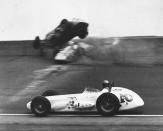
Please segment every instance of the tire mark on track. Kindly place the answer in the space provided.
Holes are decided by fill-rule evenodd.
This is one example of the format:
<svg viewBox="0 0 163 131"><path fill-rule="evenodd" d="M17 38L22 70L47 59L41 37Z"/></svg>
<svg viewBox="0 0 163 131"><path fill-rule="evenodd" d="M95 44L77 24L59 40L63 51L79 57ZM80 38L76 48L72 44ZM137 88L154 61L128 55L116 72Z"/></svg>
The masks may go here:
<svg viewBox="0 0 163 131"><path fill-rule="evenodd" d="M9 102L15 102L19 100L20 99L22 98L17 96L22 96L22 95L24 96L29 93L32 93L43 88L46 88L44 84L48 81L47 80L52 74L57 73L64 71L65 71L69 68L67 66L57 65L51 65L47 67L46 68L33 71L33 79L31 83L30 81L29 85L28 83L26 87L17 93L13 96L9 98Z"/></svg>

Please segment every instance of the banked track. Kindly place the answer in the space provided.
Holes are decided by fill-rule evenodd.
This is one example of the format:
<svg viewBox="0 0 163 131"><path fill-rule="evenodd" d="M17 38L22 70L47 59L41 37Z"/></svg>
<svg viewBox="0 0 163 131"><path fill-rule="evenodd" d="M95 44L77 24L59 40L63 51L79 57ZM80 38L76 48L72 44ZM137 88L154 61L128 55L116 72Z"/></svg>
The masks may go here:
<svg viewBox="0 0 163 131"><path fill-rule="evenodd" d="M100 60L92 62L89 58L87 63L75 63L68 65L52 65L51 61L50 61L44 57L40 57L36 54L39 52L35 52L32 56L26 55L10 55L6 56L2 55L0 57L0 71L0 113L3 114L0 119L0 130L9 130L13 129L18 130L33 130L31 129L42 130L54 129L59 130L68 130L66 129L75 130L77 129L82 130L86 129L93 130L107 130L108 128L112 130L116 130L120 129L125 130L141 130L139 129L146 130L152 129L155 130L161 130L163 123L162 117L163 113L162 95L163 97L162 90L163 81L162 79L163 73L161 64L145 63L147 59L138 63L139 64L131 63L111 63L105 60L98 62ZM145 106L142 108L127 112L123 112L119 114L117 114L121 115L113 118L105 118L95 115L88 115L90 114L80 115L69 114L61 115L51 115L46 118L36 118L30 115L30 112L27 111L25 106L26 102L34 96L38 95L42 92L47 89L54 89L63 94L67 93L71 93L80 92L87 86L95 87L101 89L101 83L103 79L109 79L114 80L117 86L121 86L132 89L142 96L145 102ZM161 59L161 52L159 52L160 55L155 55L156 53L151 57L156 56ZM18 116L6 115L8 114L18 114ZM21 116L21 114L26 114L28 115ZM41 124L44 126L37 126ZM92 126L96 124L98 126ZM69 121L66 123L65 121ZM123 116L128 115L130 116ZM31 122L36 121L33 123Z"/></svg>

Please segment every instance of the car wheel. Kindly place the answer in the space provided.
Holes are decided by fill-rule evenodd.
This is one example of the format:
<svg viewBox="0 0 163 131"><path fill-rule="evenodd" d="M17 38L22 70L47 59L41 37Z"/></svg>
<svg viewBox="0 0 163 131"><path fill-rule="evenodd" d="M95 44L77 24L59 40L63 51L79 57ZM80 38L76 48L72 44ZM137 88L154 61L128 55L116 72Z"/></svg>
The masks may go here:
<svg viewBox="0 0 163 131"><path fill-rule="evenodd" d="M53 90L48 90L44 92L43 92L41 96L45 96L43 97L47 96L50 96L59 95L59 93Z"/></svg>
<svg viewBox="0 0 163 131"><path fill-rule="evenodd" d="M31 103L31 109L32 113L33 113L37 116L41 117L45 116L49 113L51 108L51 104L50 104L49 100L42 96L38 96L34 98Z"/></svg>
<svg viewBox="0 0 163 131"><path fill-rule="evenodd" d="M40 47L40 40L39 36L36 36L34 41L33 42L33 48L35 49L39 49Z"/></svg>
<svg viewBox="0 0 163 131"><path fill-rule="evenodd" d="M113 94L111 93L105 93L100 96L99 97L96 102L96 106L97 110L101 115L106 116L110 116L115 115L118 111L120 106L118 98Z"/></svg>

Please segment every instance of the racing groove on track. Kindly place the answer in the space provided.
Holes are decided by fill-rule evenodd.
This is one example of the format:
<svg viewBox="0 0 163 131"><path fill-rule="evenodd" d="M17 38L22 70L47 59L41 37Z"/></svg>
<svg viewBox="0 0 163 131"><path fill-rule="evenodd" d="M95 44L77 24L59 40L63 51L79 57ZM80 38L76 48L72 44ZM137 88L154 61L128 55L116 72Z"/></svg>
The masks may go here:
<svg viewBox="0 0 163 131"><path fill-rule="evenodd" d="M54 89L62 94L71 93L77 93L82 91L87 86L96 88L101 89L101 83L103 79L115 80L115 86L120 86L128 88L136 92L143 98L145 102L145 106L131 111L122 112L119 114L124 114L139 115L143 114L148 115L163 115L163 105L162 101L163 91L163 66L147 66L113 65L104 64L76 65L58 65L48 66L52 64L51 63L41 58L37 57L1 57L0 70L1 70L0 75L0 113L7 113L11 114L18 113L29 113L26 108L26 103L33 97L48 89ZM48 68L50 70L44 70ZM41 71L43 73L40 76Z"/></svg>

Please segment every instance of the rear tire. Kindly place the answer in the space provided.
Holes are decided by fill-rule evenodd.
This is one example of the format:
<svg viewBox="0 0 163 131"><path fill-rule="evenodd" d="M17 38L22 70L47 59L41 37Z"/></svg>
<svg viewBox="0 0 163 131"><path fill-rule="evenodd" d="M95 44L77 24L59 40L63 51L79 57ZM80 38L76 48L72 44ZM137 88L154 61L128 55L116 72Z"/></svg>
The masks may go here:
<svg viewBox="0 0 163 131"><path fill-rule="evenodd" d="M51 109L51 105L49 100L42 96L38 96L34 98L31 103L31 109L32 113L36 114L35 115L40 117L47 116Z"/></svg>
<svg viewBox="0 0 163 131"><path fill-rule="evenodd" d="M41 96L45 96L44 97L48 96L52 96L59 95L59 93L53 90L48 90L44 92L43 92Z"/></svg>
<svg viewBox="0 0 163 131"><path fill-rule="evenodd" d="M34 41L33 42L33 48L35 49L39 49L40 47L40 40L39 36L36 36Z"/></svg>
<svg viewBox="0 0 163 131"><path fill-rule="evenodd" d="M119 110L120 104L118 99L114 94L110 93L105 93L100 96L99 97L96 102L96 106L97 110L101 115L106 116L111 116L116 114Z"/></svg>

